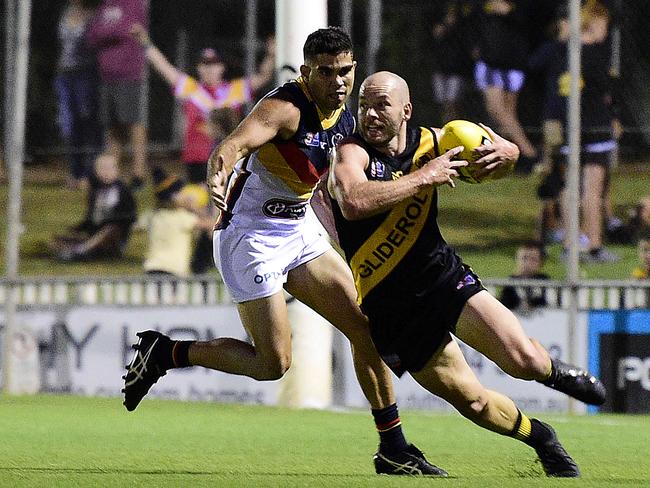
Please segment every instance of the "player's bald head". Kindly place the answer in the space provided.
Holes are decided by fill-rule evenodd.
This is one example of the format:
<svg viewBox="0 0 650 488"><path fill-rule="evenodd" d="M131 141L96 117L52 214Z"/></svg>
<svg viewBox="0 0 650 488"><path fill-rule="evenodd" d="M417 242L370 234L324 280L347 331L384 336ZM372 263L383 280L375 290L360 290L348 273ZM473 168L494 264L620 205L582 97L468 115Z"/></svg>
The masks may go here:
<svg viewBox="0 0 650 488"><path fill-rule="evenodd" d="M362 97L367 90L382 90L391 93L391 96L397 98L404 104L410 102L410 94L408 85L404 79L397 74L387 71L379 71L367 77L361 85L359 95Z"/></svg>

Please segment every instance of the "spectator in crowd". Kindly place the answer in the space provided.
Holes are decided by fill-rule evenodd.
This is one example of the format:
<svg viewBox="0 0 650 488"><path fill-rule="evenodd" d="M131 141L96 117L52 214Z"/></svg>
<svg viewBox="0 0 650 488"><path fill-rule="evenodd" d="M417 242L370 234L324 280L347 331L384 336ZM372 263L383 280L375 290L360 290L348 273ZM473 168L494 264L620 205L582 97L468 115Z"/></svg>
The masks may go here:
<svg viewBox="0 0 650 488"><path fill-rule="evenodd" d="M132 175L131 186L136 190L143 185L147 176L147 136L144 111L145 77L145 59L138 43L130 34L133 24L147 25L148 16L144 0L103 0L90 24L87 39L88 45L96 52L101 80L101 94L100 101L103 123L106 130L106 139L107 151L115 155L119 162L122 155L123 143L127 134L130 140L133 158L131 171Z"/></svg>
<svg viewBox="0 0 650 488"><path fill-rule="evenodd" d="M629 213L629 220L619 227L607 232L607 238L609 242L621 244L632 244L637 242L641 237L650 231L650 196L646 197L642 197L639 201Z"/></svg>
<svg viewBox="0 0 650 488"><path fill-rule="evenodd" d="M612 152L616 147L616 137L619 132L613 89L614 81L610 73L610 46L608 39L609 11L597 0L588 0L581 10L582 69L581 92L581 163L581 227L586 237L584 244L586 250L580 255L583 261L594 263L616 262L620 257L603 247L603 222L606 216L605 205L609 196L609 164ZM560 189L564 188L564 173L569 149L567 145L567 99L569 95L570 75L568 71L567 41L568 37L568 20L561 14L558 24L558 38L541 46L530 59L530 68L546 73L546 106L545 117L551 120L559 120L563 129L557 162L540 189L540 198L556 201ZM552 186L550 193L541 190ZM568 210L563 204L563 213ZM562 221L568 221L565 214Z"/></svg>
<svg viewBox="0 0 650 488"><path fill-rule="evenodd" d="M435 103L440 106L442 118L441 125L447 121L457 119L462 117L459 103L468 81L471 77L473 68L472 50L473 30L469 22L470 16L473 11L473 3L467 0L448 0L443 7L436 11L441 13L441 17L434 20L432 27L434 63L432 78L432 85Z"/></svg>
<svg viewBox="0 0 650 488"><path fill-rule="evenodd" d="M197 80L173 66L159 49L153 45L145 28L136 24L130 29L133 35L144 49L145 56L152 66L167 82L173 88L175 96L184 101L184 108L186 127L181 159L186 168L188 180L192 183L204 183L206 179L207 160L213 148L236 126L242 115L241 110L243 105L251 102L256 91L270 82L274 72L274 62L275 44L273 39L269 39L266 44L266 54L257 71L249 78L227 80L223 78L227 66L218 52L211 48L206 48L201 51L196 66Z"/></svg>
<svg viewBox="0 0 650 488"><path fill-rule="evenodd" d="M69 0L59 20L58 27L58 37L60 45L60 53L57 61L54 87L58 101L57 123L66 148L66 156L68 169L67 184L69 188L73 189L86 187L93 163L101 145L101 128L98 123L98 87L99 81L94 57L87 47L85 40L86 31L94 10L88 0Z"/></svg>
<svg viewBox="0 0 650 488"><path fill-rule="evenodd" d="M650 228L648 228L639 236L637 248L638 250L639 265L632 271L632 277L636 279L643 279L645 280L650 279Z"/></svg>
<svg viewBox="0 0 650 488"><path fill-rule="evenodd" d="M196 67L198 80L180 71L172 65L159 49L152 43L146 29L141 25L135 24L130 31L143 48L147 59L158 73L173 87L175 96L184 101L185 122L185 134L181 158L186 169L188 182L199 185L205 185L207 174L207 161L213 148L229 133L233 130L241 118L243 105L251 102L256 92L271 81L274 71L275 42L272 38L266 41L266 54L259 67L258 71L249 78L240 78L229 80L222 78L227 68L218 52L211 48L205 48L200 53ZM205 273L213 264L212 238L210 230L201 231L196 241L192 267L193 273Z"/></svg>
<svg viewBox="0 0 650 488"><path fill-rule="evenodd" d="M516 279L549 279L550 277L541 271L544 261L543 243L536 241L531 241L524 244L517 249L516 258L516 272L509 277ZM516 286L504 286L498 300L511 310L528 311L534 308L546 306L546 298L544 290L538 287L534 287L526 286L522 287Z"/></svg>
<svg viewBox="0 0 650 488"><path fill-rule="evenodd" d="M66 234L55 236L50 243L50 248L61 261L76 261L105 258L122 257L130 234L131 228L136 219L136 204L130 189L120 178L117 160L112 154L105 153L98 156L94 165L94 173L91 177L86 215L83 221L70 229Z"/></svg>
<svg viewBox="0 0 650 488"><path fill-rule="evenodd" d="M635 217L632 220L633 224L636 229L637 234L636 239L638 240L639 236L643 234L647 234L650 229L650 195L645 197L641 198L639 202L636 207Z"/></svg>
<svg viewBox="0 0 650 488"><path fill-rule="evenodd" d="M144 265L145 272L149 274L161 274L187 278L191 273L190 263L192 255L192 246L198 230L210 230L215 222L204 212L205 206L195 198L196 193L192 191L184 191L187 187L181 179L175 176L167 176L161 168L155 168L153 172L153 180L156 199L156 207L150 216L147 224L148 236L148 242Z"/></svg>
<svg viewBox="0 0 650 488"><path fill-rule="evenodd" d="M518 118L517 107L518 95L524 84L529 48L528 31L531 26L529 20L531 8L529 0L485 0L479 2L479 8L477 13L479 34L478 44L479 58L475 67L475 78L477 86L484 94L486 110L502 133L513 141L519 147L521 154L515 170L520 173L527 174L531 172L537 158L537 151L526 134Z"/></svg>

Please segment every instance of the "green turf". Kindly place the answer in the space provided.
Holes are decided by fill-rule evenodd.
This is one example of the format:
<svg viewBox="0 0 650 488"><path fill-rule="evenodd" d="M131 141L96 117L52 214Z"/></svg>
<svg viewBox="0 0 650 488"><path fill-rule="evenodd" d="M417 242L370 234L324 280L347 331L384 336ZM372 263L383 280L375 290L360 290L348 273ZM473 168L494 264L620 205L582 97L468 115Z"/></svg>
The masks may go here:
<svg viewBox="0 0 650 488"><path fill-rule="evenodd" d="M436 485L450 487L539 487L543 486L634 487L650 486L650 465L647 461L647 442L650 437L650 417L644 416L603 415L580 417L554 416L546 419L554 425L566 447L582 468L582 480L554 480L545 477L531 449L516 441L481 430L458 415L403 411L402 416L408 436L434 461L449 471L451 480L400 478L375 475L371 463L377 440L369 413L364 411L334 412L152 400L145 400L135 413L126 413L118 399L97 399L62 396L11 397L0 397L0 487L100 486L253 487L419 487Z"/></svg>
<svg viewBox="0 0 650 488"><path fill-rule="evenodd" d="M535 221L539 211L539 202L535 195L540 176L534 175L526 178L512 176L501 180L480 185L471 185L459 182L456 189L442 188L440 192L440 224L444 235L450 244L455 246L464 259L484 278L506 277L514 271L514 252L520 243L535 236ZM23 221L25 229L21 242L21 260L20 273L25 276L81 275L132 275L141 273L146 239L144 231L134 233L123 259L109 262L68 264L55 261L45 252L44 243L53 235L80 220L84 209L83 192L66 190L60 181L36 182L28 170L23 195ZM622 217L644 195L650 194L650 164L621 165L612 176L612 198L615 211ZM627 279L637 262L636 250L633 245L612 247L624 257L620 263L582 266L583 278L612 279ZM545 266L545 271L557 280L564 277L564 265L559 259L560 246L556 245L549 248L550 257ZM151 188L137 193L139 212L152 208L153 200ZM4 183L0 188L0 203L5 208L7 187ZM2 219L0 227L4 233L6 219ZM4 235L0 246L4 249ZM0 264L4 268L4 258Z"/></svg>

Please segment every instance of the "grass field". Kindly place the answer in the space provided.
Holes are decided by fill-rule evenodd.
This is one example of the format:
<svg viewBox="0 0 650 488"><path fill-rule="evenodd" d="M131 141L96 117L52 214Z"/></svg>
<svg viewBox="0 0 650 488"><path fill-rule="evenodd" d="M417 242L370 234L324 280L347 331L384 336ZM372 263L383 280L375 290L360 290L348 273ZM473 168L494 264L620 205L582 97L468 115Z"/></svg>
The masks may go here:
<svg viewBox="0 0 650 488"><path fill-rule="evenodd" d="M466 261L484 278L507 276L513 272L515 250L519 244L535 235L535 224L539 208L536 191L540 176L534 175L527 178L513 177L481 185L458 184L457 189L442 188L440 194L440 224L447 241L456 247ZM135 233L128 246L126 256L118 261L73 264L56 262L45 253L44 243L53 235L80 220L84 209L84 196L82 192L66 190L63 186L61 168L45 168L38 169L40 177L36 179L33 169L27 169L23 195L23 221L25 230L21 242L21 262L20 273L25 276L77 275L132 275L141 273L146 239L144 232ZM621 165L612 177L613 203L618 214L624 218L626 210L635 204L641 196L650 194L650 164ZM627 279L637 260L635 247L631 246L612 246L623 258L621 262L611 264L583 265L582 272L583 278L610 279ZM545 266L545 271L557 280L565 277L564 265L559 259L560 245L549 246L550 257ZM151 188L137 194L139 212L151 208L153 201ZM7 183L0 186L0 204L6 203ZM180 172L181 168L169 166L170 171ZM3 233L6 219L2 219ZM4 247L4 237L0 245Z"/></svg>
<svg viewBox="0 0 650 488"><path fill-rule="evenodd" d="M450 480L375 476L370 457L376 448L376 436L370 414L364 411L338 412L287 409L249 406L145 400L136 412L126 413L118 399L97 399L61 396L9 397L0 397L0 487L138 486L175 487L416 487L433 486L458 487L527 487L566 486L597 487L650 487L650 465L647 461L647 442L650 437L650 418L646 416L603 415L579 417L555 416L546 419L554 425L565 446L580 466L583 474L581 480L559 480L546 478L531 449L516 441L481 430L459 416L410 411L401 412L407 436L427 453L429 459L450 471Z"/></svg>

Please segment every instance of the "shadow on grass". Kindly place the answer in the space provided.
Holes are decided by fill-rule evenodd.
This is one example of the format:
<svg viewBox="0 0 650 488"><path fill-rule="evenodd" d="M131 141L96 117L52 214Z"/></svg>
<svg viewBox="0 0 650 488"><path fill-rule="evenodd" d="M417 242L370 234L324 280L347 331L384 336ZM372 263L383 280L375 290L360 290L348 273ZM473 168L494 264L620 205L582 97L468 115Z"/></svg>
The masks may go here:
<svg viewBox="0 0 650 488"><path fill-rule="evenodd" d="M110 469L94 468L37 467L0 467L0 471L19 472L63 474L67 473L82 474L123 474L146 475L165 475L220 476L222 475L233 476L243 476L250 477L254 476L275 477L328 477L365 478L378 475L371 473L354 473L310 472L266 472L238 471L230 469L216 470L194 470L172 469L150 470L108 468ZM439 478L435 476L425 476L428 478Z"/></svg>

